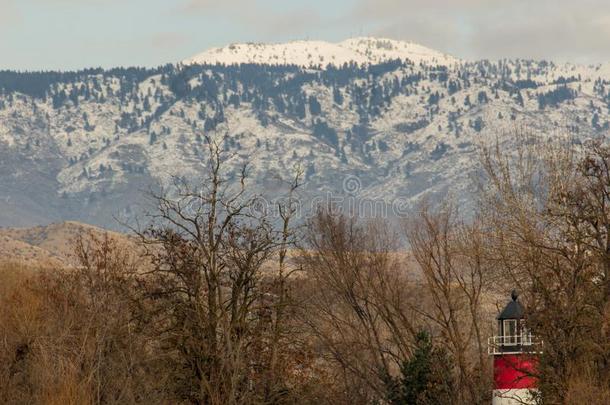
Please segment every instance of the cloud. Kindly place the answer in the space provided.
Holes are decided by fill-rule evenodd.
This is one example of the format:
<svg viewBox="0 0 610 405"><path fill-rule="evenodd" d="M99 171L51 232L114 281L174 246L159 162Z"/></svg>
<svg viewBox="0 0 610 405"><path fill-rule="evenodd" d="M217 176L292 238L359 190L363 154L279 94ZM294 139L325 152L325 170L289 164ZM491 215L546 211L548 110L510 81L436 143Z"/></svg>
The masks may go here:
<svg viewBox="0 0 610 405"><path fill-rule="evenodd" d="M394 18L398 16L403 16L407 14L424 14L437 11L450 12L458 11L463 12L480 10L497 7L499 5L506 4L506 1L496 0L396 0L358 0L354 9L354 15L362 17L385 18L389 17ZM514 3L521 3L525 0L510 0Z"/></svg>
<svg viewBox="0 0 610 405"><path fill-rule="evenodd" d="M610 19L610 4L592 1L586 1L576 4L559 1L554 5L534 5L526 12L519 10L512 10L512 17L495 26L481 26L476 36L471 37L471 46L480 53L497 57L503 55L515 57L522 56L536 58L546 58L584 62L603 61L610 60L610 49L607 44L610 40L610 31L608 23Z"/></svg>
<svg viewBox="0 0 610 405"><path fill-rule="evenodd" d="M341 34L345 37L361 28L368 34L410 40L467 59L518 57L586 62L610 60L610 0L480 0L346 0L340 16L330 17L322 1L300 2L299 6L279 7L276 0L188 0L181 11L222 19L254 36L250 39L278 41L286 37L295 37L314 32L331 32L335 38Z"/></svg>
<svg viewBox="0 0 610 405"><path fill-rule="evenodd" d="M462 57L473 58L531 57L562 60L595 61L610 60L610 49L607 45L610 40L610 3L606 0L512 0L506 1L490 0L359 0L345 19L368 27L373 34L391 36L415 41Z"/></svg>
<svg viewBox="0 0 610 405"><path fill-rule="evenodd" d="M179 13L203 15L227 21L229 23L244 28L253 33L256 38L263 40L276 41L278 37L289 36L298 36L323 26L323 18L319 11L308 3L295 7L278 7L278 1L270 0L227 0L223 1L213 0L190 0L185 4L181 5L178 9Z"/></svg>
<svg viewBox="0 0 610 405"><path fill-rule="evenodd" d="M151 39L150 44L154 49L172 49L183 46L185 44L189 41L189 37L185 35L179 33L173 32L166 32L164 33L155 34Z"/></svg>
<svg viewBox="0 0 610 405"><path fill-rule="evenodd" d="M10 0L0 0L0 30L3 28L1 27L6 25L19 23L21 21L22 17L18 10L14 1Z"/></svg>
<svg viewBox="0 0 610 405"><path fill-rule="evenodd" d="M217 11L229 8L234 8L237 6L246 6L255 2L250 2L242 0L227 0L223 1L213 0L190 0L185 4L178 7L185 12L204 12Z"/></svg>

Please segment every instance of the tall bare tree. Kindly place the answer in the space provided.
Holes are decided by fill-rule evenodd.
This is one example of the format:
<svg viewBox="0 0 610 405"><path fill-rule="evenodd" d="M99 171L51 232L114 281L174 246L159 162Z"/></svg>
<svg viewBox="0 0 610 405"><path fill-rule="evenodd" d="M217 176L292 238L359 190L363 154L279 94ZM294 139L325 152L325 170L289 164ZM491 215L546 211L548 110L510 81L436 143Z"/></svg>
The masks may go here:
<svg viewBox="0 0 610 405"><path fill-rule="evenodd" d="M586 373L592 376L591 386L608 386L607 366L610 342L606 331L608 303L608 227L610 215L608 208L608 192L610 188L610 149L596 142L585 144L582 148L569 144L548 145L527 134L521 138L517 155L509 156L498 146L484 150L483 161L488 185L481 212L486 228L489 255L498 271L498 279L518 286L524 292L530 326L545 343L539 370L541 392L544 403L562 403L569 397L570 379Z"/></svg>
<svg viewBox="0 0 610 405"><path fill-rule="evenodd" d="M277 241L270 223L253 209L254 196L248 195L246 190L247 166L243 165L235 182L224 162L230 158L222 152L221 142L207 137L208 154L206 176L200 183L194 186L176 177L171 192L153 194L158 212L152 216L153 224L139 234L153 266L146 279L146 297L155 308L154 319L169 359L174 362L176 389L183 398L195 403L218 404L245 403L254 401L254 374L258 373L255 348L264 319L259 308L262 298L261 280L263 267L272 255Z"/></svg>
<svg viewBox="0 0 610 405"><path fill-rule="evenodd" d="M309 226L304 247L298 255L306 275L309 296L303 308L303 317L320 346L324 348L329 363L336 371L337 379L343 383L344 402L362 403L385 398L387 377L396 375L404 361L410 357L414 339L420 327L412 307L417 298L402 259L396 235L388 230L387 224L379 223L358 224L355 219L334 215L328 210L321 210L312 220Z"/></svg>
<svg viewBox="0 0 610 405"><path fill-rule="evenodd" d="M485 343L490 330L482 325L488 324L485 318L484 299L488 292L489 280L486 263L483 253L481 236L477 224L467 225L459 222L457 212L451 204L443 204L434 212L424 203L416 217L406 223L406 234L413 254L423 274L423 286L431 302L430 306L420 306L419 311L434 327L442 337L442 341L455 360L458 376L456 394L458 403L484 403L489 401L491 371L486 354L487 348Z"/></svg>

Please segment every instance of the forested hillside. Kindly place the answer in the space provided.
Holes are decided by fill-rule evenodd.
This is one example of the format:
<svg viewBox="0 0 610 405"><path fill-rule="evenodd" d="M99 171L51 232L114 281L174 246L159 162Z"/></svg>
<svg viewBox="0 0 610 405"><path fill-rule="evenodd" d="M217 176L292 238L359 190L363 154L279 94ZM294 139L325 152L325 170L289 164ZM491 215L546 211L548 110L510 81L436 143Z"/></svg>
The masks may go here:
<svg viewBox="0 0 610 405"><path fill-rule="evenodd" d="M93 69L76 72L0 72L0 225L28 225L66 219L105 225L117 223L112 218L128 221L143 210L140 196L152 185L168 185L173 174L195 181L201 174L206 138L222 139L224 150L236 157L248 157L255 192L273 197L296 164L306 169L306 180L302 191L304 202L331 193L345 193L345 179L356 177L357 188L348 190L357 199L381 199L390 204L399 200L400 212L407 211L425 195L436 201L450 190L466 207L471 203L472 177L476 176L479 144L499 141L510 146L512 129L526 127L551 141L568 132L576 143L608 133L610 68L606 65L586 66L524 60L482 61L472 62L427 58L416 64L406 59L387 60L377 64L316 64L309 66L260 64L220 65L177 64L151 69L127 68Z"/></svg>

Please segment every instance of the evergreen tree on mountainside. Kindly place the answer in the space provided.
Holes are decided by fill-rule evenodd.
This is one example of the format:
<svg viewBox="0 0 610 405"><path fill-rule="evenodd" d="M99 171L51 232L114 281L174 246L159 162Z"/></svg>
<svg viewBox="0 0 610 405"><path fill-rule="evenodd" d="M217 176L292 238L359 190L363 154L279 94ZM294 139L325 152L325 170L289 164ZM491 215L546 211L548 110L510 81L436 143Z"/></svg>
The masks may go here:
<svg viewBox="0 0 610 405"><path fill-rule="evenodd" d="M239 108L240 104L240 98L238 94L235 93L230 96L228 101L230 105L232 105L235 109Z"/></svg>
<svg viewBox="0 0 610 405"><path fill-rule="evenodd" d="M305 100L302 98L297 98L294 103L294 114L300 119L304 119L306 116L306 111Z"/></svg>
<svg viewBox="0 0 610 405"><path fill-rule="evenodd" d="M596 111L593 115L592 119L591 124L594 129L599 131L601 128L599 122L599 116L597 112Z"/></svg>
<svg viewBox="0 0 610 405"><path fill-rule="evenodd" d="M524 107L524 101L522 95L520 91L517 91L515 98L515 100L519 106Z"/></svg>
<svg viewBox="0 0 610 405"><path fill-rule="evenodd" d="M309 101L309 107L310 113L312 116L316 116L321 114L322 110L321 111L321 106L316 97L314 96L309 96L308 103Z"/></svg>
<svg viewBox="0 0 610 405"><path fill-rule="evenodd" d="M145 97L144 99L143 106L144 110L148 112L152 111L151 110L151 106L149 97Z"/></svg>
<svg viewBox="0 0 610 405"><path fill-rule="evenodd" d="M479 116L472 122L471 127L477 132L481 132L484 127L484 122L482 118L482 117Z"/></svg>
<svg viewBox="0 0 610 405"><path fill-rule="evenodd" d="M340 106L343 105L344 98L339 88L335 86L333 89L333 100L335 103L336 104Z"/></svg>
<svg viewBox="0 0 610 405"><path fill-rule="evenodd" d="M448 82L448 86L447 86L449 94L449 95L453 95L455 93L460 90L459 82L455 81L456 80L452 80Z"/></svg>
<svg viewBox="0 0 610 405"><path fill-rule="evenodd" d="M317 118L314 123L313 128L313 132L314 136L320 139L325 141L334 147L338 147L339 142L337 132L332 128L325 122Z"/></svg>
<svg viewBox="0 0 610 405"><path fill-rule="evenodd" d="M564 85L557 88L548 92L538 94L538 101L539 109L543 109L548 106L555 107L564 102L570 100L574 99L576 96L576 92L568 87Z"/></svg>

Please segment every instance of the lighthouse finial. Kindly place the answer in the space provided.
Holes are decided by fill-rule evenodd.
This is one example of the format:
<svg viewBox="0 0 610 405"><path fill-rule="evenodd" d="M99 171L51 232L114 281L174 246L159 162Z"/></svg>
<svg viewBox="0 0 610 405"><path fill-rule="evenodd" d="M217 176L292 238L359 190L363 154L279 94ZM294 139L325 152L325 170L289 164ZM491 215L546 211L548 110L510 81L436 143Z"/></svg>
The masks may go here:
<svg viewBox="0 0 610 405"><path fill-rule="evenodd" d="M511 293L511 297L513 301L516 301L517 300L519 295L517 291L518 290L513 289Z"/></svg>

